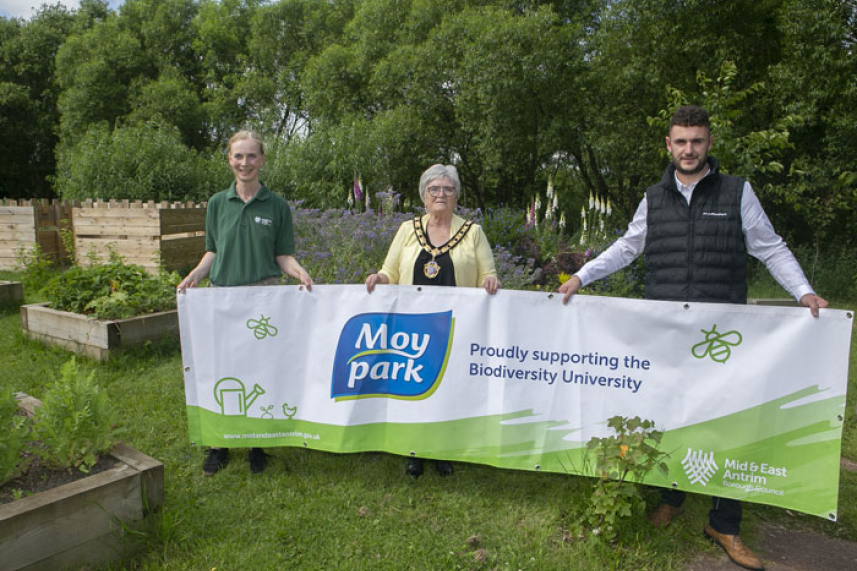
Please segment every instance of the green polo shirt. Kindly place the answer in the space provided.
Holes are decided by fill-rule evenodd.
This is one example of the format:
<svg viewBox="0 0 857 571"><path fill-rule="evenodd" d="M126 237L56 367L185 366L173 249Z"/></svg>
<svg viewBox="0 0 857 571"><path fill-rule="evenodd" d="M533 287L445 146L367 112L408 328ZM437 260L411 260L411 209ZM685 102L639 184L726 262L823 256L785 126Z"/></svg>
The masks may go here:
<svg viewBox="0 0 857 571"><path fill-rule="evenodd" d="M274 257L282 255L293 255L295 251L291 213L289 206L283 198L274 194L263 185L256 195L245 204L236 193L234 181L229 189L216 193L208 203L206 217L206 250L216 254L209 278L216 286L235 286L251 284L282 273Z"/></svg>

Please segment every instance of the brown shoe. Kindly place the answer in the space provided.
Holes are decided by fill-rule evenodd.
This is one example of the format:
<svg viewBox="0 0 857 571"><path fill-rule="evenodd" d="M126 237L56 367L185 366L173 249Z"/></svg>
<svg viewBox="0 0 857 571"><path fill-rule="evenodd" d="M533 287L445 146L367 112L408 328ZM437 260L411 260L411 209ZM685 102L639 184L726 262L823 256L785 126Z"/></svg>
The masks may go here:
<svg viewBox="0 0 857 571"><path fill-rule="evenodd" d="M658 528L668 525L676 517L682 513L682 508L664 503L660 503L648 516L649 521L653 527Z"/></svg>
<svg viewBox="0 0 857 571"><path fill-rule="evenodd" d="M734 563L744 568L756 571L762 571L764 567L760 559L748 548L743 543L738 535L734 535L722 534L713 529L710 525L706 525L703 531L705 536L720 546Z"/></svg>

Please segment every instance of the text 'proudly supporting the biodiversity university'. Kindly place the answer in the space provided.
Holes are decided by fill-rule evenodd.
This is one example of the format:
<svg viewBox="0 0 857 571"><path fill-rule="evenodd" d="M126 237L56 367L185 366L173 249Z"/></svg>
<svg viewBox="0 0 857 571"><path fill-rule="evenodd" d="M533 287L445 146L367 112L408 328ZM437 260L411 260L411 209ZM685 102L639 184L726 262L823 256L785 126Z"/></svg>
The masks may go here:
<svg viewBox="0 0 857 571"><path fill-rule="evenodd" d="M621 356L601 354L597 352L580 353L524 349L517 345L502 347L485 346L477 343L470 343L470 359L479 358L482 362L470 362L469 367L469 376L489 377L511 380L525 380L543 382L552 385L560 380L566 384L630 390L633 394L639 392L643 385L643 380L617 371L621 368L631 371L650 371L651 361L631 355ZM497 358L512 362L519 366L511 366L496 362ZM535 366L526 367L527 363Z"/></svg>

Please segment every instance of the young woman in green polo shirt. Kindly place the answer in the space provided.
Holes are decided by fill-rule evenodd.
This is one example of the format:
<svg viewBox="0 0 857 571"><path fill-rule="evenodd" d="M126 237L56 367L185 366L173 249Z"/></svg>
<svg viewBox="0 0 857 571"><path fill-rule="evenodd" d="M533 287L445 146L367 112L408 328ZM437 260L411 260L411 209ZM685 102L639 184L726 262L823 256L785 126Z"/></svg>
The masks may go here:
<svg viewBox="0 0 857 571"><path fill-rule="evenodd" d="M282 274L290 275L310 290L313 280L293 256L295 251L290 207L283 198L272 193L259 179L259 173L265 162L264 146L260 136L252 131L239 131L229 140L228 157L235 179L229 188L217 193L209 200L206 215L206 252L199 263L178 286L178 291L183 294L188 287L195 287L206 277L210 277L211 286L221 287L258 285L277 285ZM228 461L229 451L225 448L212 448L207 451L202 473L209 476L216 474ZM267 466L267 455L259 448L250 448L248 455L251 471L260 474Z"/></svg>

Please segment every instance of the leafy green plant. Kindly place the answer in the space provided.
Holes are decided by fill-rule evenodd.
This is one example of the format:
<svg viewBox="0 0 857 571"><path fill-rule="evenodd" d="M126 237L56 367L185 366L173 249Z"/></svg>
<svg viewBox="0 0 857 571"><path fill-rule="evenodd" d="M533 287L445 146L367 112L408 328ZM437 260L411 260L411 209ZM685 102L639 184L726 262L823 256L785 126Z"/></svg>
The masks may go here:
<svg viewBox="0 0 857 571"><path fill-rule="evenodd" d="M26 469L27 461L22 454L30 439L30 419L23 415L18 414L17 401L11 387L7 385L0 390L0 485L16 477Z"/></svg>
<svg viewBox="0 0 857 571"><path fill-rule="evenodd" d="M21 274L21 280L24 287L28 292L37 292L43 288L49 280L57 274L57 270L53 261L46 255L38 244L28 249L21 245L17 251L17 269Z"/></svg>
<svg viewBox="0 0 857 571"><path fill-rule="evenodd" d="M603 438L593 437L587 444L587 453L594 462L594 470L598 478L594 485L584 520L591 537L606 541L615 540L617 533L617 526L621 520L643 511L645 503L637 486L628 480L633 479L638 481L655 468L667 475L668 468L663 458L667 454L657 449L662 437L662 432L654 430L654 421L643 420L639 417L629 418L621 416L615 416L608 419L608 426L615 431L615 435Z"/></svg>
<svg viewBox="0 0 857 571"><path fill-rule="evenodd" d="M43 291L52 308L77 313L90 314L103 319L117 319L175 308L175 289L179 279L178 274L162 272L157 275L149 275L142 266L124 264L114 256L109 263L87 267L76 266L49 281Z"/></svg>
<svg viewBox="0 0 857 571"><path fill-rule="evenodd" d="M118 432L116 410L110 405L106 391L94 381L94 371L86 376L73 357L61 367L60 377L44 395L42 407L36 409L33 434L39 445L36 449L36 454L45 465L54 469L79 469L85 473L98 462L99 455L108 451L116 443Z"/></svg>
<svg viewBox="0 0 857 571"><path fill-rule="evenodd" d="M69 220L67 219L61 219L60 224L59 231L61 243L71 265L75 265L76 261L75 252L75 242L74 233Z"/></svg>

